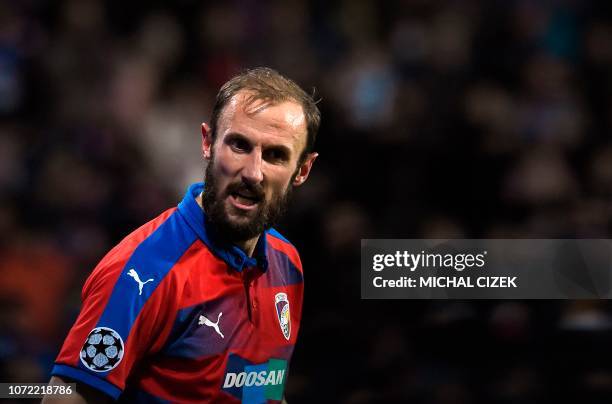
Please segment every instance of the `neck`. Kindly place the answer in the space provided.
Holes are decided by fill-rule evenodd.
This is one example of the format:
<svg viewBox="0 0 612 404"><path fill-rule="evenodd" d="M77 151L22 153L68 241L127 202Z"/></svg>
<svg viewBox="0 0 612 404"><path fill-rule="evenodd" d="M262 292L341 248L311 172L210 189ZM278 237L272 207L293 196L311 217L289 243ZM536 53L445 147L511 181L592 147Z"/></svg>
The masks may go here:
<svg viewBox="0 0 612 404"><path fill-rule="evenodd" d="M259 235L251 239L243 241L233 242L236 246L240 248L251 258L253 254L256 246L259 239ZM203 209L202 196L201 192L195 199L199 206Z"/></svg>
<svg viewBox="0 0 612 404"><path fill-rule="evenodd" d="M259 236L249 240L233 243L240 248L250 257L252 257L259 238Z"/></svg>

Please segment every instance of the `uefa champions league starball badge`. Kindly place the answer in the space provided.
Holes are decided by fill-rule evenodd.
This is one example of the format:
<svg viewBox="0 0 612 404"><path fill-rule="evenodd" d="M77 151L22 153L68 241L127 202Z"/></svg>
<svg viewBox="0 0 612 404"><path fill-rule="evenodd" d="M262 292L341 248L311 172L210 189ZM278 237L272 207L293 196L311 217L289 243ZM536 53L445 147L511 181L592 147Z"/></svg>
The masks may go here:
<svg viewBox="0 0 612 404"><path fill-rule="evenodd" d="M105 327L97 327L90 332L84 344L80 354L80 359L82 363L86 368L95 372L106 372L115 368L122 360L124 353L124 345L121 336L113 329Z"/></svg>
<svg viewBox="0 0 612 404"><path fill-rule="evenodd" d="M288 341L290 338L291 327L290 318L290 310L288 298L286 293L277 293L275 296L275 306L280 327L284 336Z"/></svg>

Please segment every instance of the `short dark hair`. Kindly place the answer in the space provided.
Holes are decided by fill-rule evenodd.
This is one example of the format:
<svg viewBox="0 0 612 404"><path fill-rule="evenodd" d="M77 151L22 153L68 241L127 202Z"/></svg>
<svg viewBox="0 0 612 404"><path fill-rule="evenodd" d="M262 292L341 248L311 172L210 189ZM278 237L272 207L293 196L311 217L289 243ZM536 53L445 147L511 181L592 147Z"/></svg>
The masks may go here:
<svg viewBox="0 0 612 404"><path fill-rule="evenodd" d="M211 124L212 139L215 140L219 117L227 104L240 90L249 90L252 94L249 98L249 102L260 100L273 104L277 104L289 100L294 101L302 106L306 120L307 130L307 136L306 145L298 161L303 161L307 153L313 152L317 133L320 125L321 115L316 102L311 95L307 94L300 86L290 79L285 77L275 70L267 67L258 67L252 69L248 69L233 77L222 86L217 95L210 120Z"/></svg>

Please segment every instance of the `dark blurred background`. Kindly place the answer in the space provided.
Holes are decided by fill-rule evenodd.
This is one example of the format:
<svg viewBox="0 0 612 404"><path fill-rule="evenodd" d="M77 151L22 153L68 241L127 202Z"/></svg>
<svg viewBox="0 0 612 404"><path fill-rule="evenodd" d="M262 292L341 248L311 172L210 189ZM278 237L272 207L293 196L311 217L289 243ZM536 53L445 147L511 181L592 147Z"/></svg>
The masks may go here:
<svg viewBox="0 0 612 404"><path fill-rule="evenodd" d="M216 91L224 81L243 68L264 65L278 69L321 98L323 121L317 145L320 155L308 184L298 191L288 219L278 227L301 251L306 277L305 314L286 392L290 403L600 403L612 402L612 342L610 302L602 301L361 301L359 281L360 238L608 238L612 227L612 3L571 0L409 1L214 1L178 0L170 2L0 0L0 381L46 382L55 355L78 312L83 281L106 251L135 228L178 202L190 183L203 179L199 124L208 119Z"/></svg>

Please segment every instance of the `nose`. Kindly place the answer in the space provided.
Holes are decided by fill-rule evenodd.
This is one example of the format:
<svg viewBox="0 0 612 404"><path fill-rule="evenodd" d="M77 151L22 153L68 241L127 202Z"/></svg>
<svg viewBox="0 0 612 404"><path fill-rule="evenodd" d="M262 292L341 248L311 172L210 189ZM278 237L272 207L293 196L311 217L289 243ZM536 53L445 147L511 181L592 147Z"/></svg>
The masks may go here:
<svg viewBox="0 0 612 404"><path fill-rule="evenodd" d="M245 181L254 184L258 184L263 181L262 162L262 158L261 154L255 149L250 153L246 159L245 164L242 171L242 176Z"/></svg>

